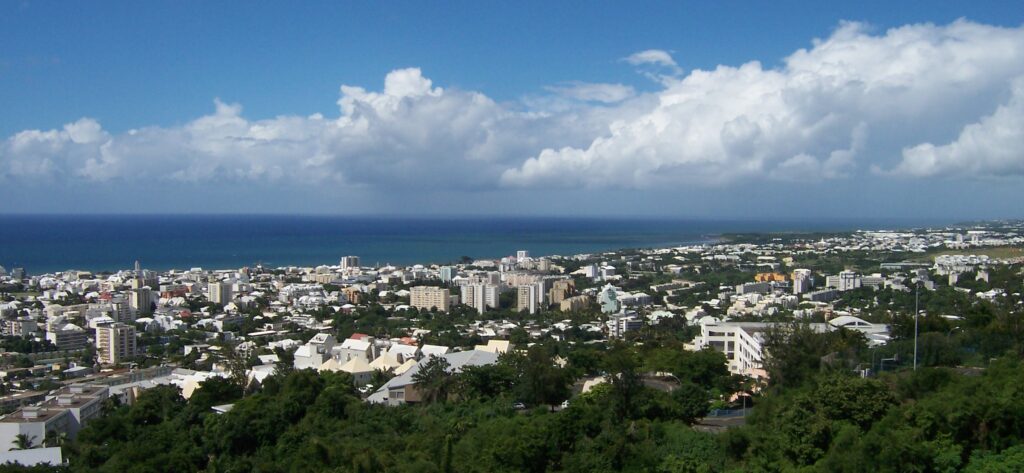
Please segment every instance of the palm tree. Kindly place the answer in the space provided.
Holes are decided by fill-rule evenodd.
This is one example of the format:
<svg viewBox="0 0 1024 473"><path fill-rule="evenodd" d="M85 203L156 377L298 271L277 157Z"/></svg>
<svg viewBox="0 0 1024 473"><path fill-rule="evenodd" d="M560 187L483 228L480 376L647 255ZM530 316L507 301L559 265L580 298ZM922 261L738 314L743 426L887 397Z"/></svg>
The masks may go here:
<svg viewBox="0 0 1024 473"><path fill-rule="evenodd" d="M63 432L59 432L55 430L48 430L44 439L43 444L48 447L53 447L64 446L67 440L67 433Z"/></svg>
<svg viewBox="0 0 1024 473"><path fill-rule="evenodd" d="M12 442L15 446L14 450L23 450L32 448L36 438L35 436L30 436L26 434L17 434Z"/></svg>

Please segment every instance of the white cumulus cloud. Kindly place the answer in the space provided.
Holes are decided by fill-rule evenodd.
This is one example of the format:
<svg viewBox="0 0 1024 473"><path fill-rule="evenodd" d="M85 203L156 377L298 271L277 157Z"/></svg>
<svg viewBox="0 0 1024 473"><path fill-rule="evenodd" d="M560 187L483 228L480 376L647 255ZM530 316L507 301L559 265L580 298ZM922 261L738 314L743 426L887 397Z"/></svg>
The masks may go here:
<svg viewBox="0 0 1024 473"><path fill-rule="evenodd" d="M658 80L658 90L641 94L626 84L569 81L548 86L546 94L504 104L480 92L438 86L416 68L392 70L376 89L342 84L334 111L306 116L287 115L261 119L248 118L240 104L215 99L212 111L179 126L143 126L123 132L106 131L96 119L84 118L50 130L24 130L0 140L0 180L30 188L86 183L98 188L116 181L169 190L186 183L248 190L254 184L276 189L357 189L404 193L505 188L617 189L734 188L764 181L807 182L825 180L1023 177L1024 169L1024 28L1001 28L960 20L947 25L909 25L878 33L859 23L843 23L829 36L789 55L775 68L754 61L683 73L670 53L647 49L624 59Z"/></svg>
<svg viewBox="0 0 1024 473"><path fill-rule="evenodd" d="M640 51L624 58L625 61L633 65L652 64L668 67L677 67L677 64L671 55L671 54L666 51L657 49L650 49L648 50Z"/></svg>
<svg viewBox="0 0 1024 473"><path fill-rule="evenodd" d="M644 113L612 122L607 131L582 147L551 147L502 174L502 183L512 187L661 188L684 185L710 187L760 179L809 180L836 179L859 174L873 166L883 170L894 166L904 147L941 138L988 113L992 116L967 128L955 144L941 148L924 145L907 150L898 172L921 176L955 170L968 170L975 175L1021 168L1023 146L1012 125L1020 121L1020 98L1006 100L1016 80L1024 74L1024 29L991 27L962 20L943 26L928 24L903 26L874 36L865 25L844 22L832 35L788 56L779 68L765 68L758 62L693 71L679 79L666 81L655 105ZM665 63L662 54L645 54L635 62ZM952 165L969 159L970 166Z"/></svg>
<svg viewBox="0 0 1024 473"><path fill-rule="evenodd" d="M991 114L974 123L965 126L957 138L948 144L937 146L931 143L924 143L902 150L902 160L892 173L919 177L942 176L1017 177L1024 176L1024 77L1015 81L1011 97L1006 104L1000 106Z"/></svg>

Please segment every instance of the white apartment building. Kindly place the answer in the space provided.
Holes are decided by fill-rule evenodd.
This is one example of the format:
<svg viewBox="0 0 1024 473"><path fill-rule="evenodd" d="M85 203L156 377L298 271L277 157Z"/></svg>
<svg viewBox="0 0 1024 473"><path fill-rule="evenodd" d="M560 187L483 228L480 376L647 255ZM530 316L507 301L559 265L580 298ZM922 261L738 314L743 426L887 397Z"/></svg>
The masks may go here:
<svg viewBox="0 0 1024 473"><path fill-rule="evenodd" d="M16 447L17 435L23 435L29 440L30 446L35 447L41 445L47 437L47 433L63 434L72 440L85 423L101 414L103 401L110 394L106 386L91 384L74 384L61 389L36 406L26 406L0 418L0 451L8 451Z"/></svg>
<svg viewBox="0 0 1024 473"><path fill-rule="evenodd" d="M439 276L442 282L450 283L457 274L457 269L453 267L449 266L442 266L439 270Z"/></svg>
<svg viewBox="0 0 1024 473"><path fill-rule="evenodd" d="M410 305L416 308L429 310L435 308L442 312L448 312L450 308L450 291L446 288L427 286L417 286L410 289Z"/></svg>
<svg viewBox="0 0 1024 473"><path fill-rule="evenodd" d="M140 288L134 289L129 293L129 304L138 316L150 316L153 312L153 307L154 299L152 290L148 287L144 287Z"/></svg>
<svg viewBox="0 0 1024 473"><path fill-rule="evenodd" d="M210 281L208 285L208 300L216 304L225 305L232 301L232 290L230 284L219 281Z"/></svg>
<svg viewBox="0 0 1024 473"><path fill-rule="evenodd" d="M98 362L102 364L118 364L136 355L136 332L133 326L120 323L116 323L104 326L100 326L96 328L96 343Z"/></svg>
<svg viewBox="0 0 1024 473"><path fill-rule="evenodd" d="M460 298L462 303L474 308L481 314L485 312L490 308L498 308L499 304L500 286L492 284L474 284L472 285L464 285L460 287Z"/></svg>
<svg viewBox="0 0 1024 473"><path fill-rule="evenodd" d="M517 287L517 310L522 311L526 310L530 314L536 314L539 310L539 304L538 297L541 292L536 284L526 285Z"/></svg>
<svg viewBox="0 0 1024 473"><path fill-rule="evenodd" d="M88 343L88 334L84 329L73 324L68 323L59 326L47 331L46 338L61 350L75 350L85 348Z"/></svg>
<svg viewBox="0 0 1024 473"><path fill-rule="evenodd" d="M333 349L337 342L332 335L324 333L318 333L305 344L299 347L294 353L293 366L296 370L309 369L319 369L322 364L331 358Z"/></svg>
<svg viewBox="0 0 1024 473"><path fill-rule="evenodd" d="M860 288L862 283L861 277L853 271L846 270L840 272L838 276L838 284L837 289L841 292L849 291Z"/></svg>
<svg viewBox="0 0 1024 473"><path fill-rule="evenodd" d="M763 344L762 332L772 325L768 323L748 322L722 322L712 321L707 323L701 322L701 334L693 341L693 348L697 350L712 348L724 353L727 359L728 368L731 373L758 378L767 376L762 367L763 355Z"/></svg>
<svg viewBox="0 0 1024 473"><path fill-rule="evenodd" d="M358 256L343 256L340 260L340 265L341 269L354 269L360 267L360 260Z"/></svg>
<svg viewBox="0 0 1024 473"><path fill-rule="evenodd" d="M711 318L707 318L701 322L701 332L688 347L695 350L710 348L723 352L727 359L728 368L731 373L758 378L766 377L767 373L763 370L763 362L765 358L763 333L777 324L756 322L721 322ZM812 323L807 325L812 329L819 332L824 332L841 328L860 331L867 337L870 345L883 345L889 340L887 325L873 324L856 317L845 315L833 319L826 323Z"/></svg>
<svg viewBox="0 0 1024 473"><path fill-rule="evenodd" d="M813 275L811 269L794 269L792 273L793 289L793 293L799 295L810 291L813 286Z"/></svg>

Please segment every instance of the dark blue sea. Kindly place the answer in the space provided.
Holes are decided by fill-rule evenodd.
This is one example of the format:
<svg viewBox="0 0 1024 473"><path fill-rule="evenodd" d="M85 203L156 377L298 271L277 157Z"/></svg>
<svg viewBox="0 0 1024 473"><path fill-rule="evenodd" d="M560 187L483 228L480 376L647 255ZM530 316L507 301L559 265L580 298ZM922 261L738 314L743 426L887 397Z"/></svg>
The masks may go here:
<svg viewBox="0 0 1024 473"><path fill-rule="evenodd" d="M426 218L317 216L215 215L164 216L110 215L36 216L0 215L0 264L8 269L23 266L31 275L72 269L107 271L130 268L137 259L147 268L160 270L199 267L207 269L235 268L260 263L271 266L336 264L342 255L360 255L363 265L385 264L442 263L454 261L464 255L474 258L494 258L514 254L518 250L529 250L532 255L564 255L640 247L656 247L712 241L721 233L780 231L833 231L898 227L908 222L876 221L734 221L647 219L520 217L496 218L462 217Z"/></svg>

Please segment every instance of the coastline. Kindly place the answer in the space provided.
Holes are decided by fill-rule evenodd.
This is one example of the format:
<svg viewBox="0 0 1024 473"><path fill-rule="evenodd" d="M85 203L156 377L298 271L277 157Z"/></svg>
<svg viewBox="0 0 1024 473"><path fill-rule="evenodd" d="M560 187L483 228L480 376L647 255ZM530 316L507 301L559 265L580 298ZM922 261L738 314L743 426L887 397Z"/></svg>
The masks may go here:
<svg viewBox="0 0 1024 473"><path fill-rule="evenodd" d="M744 234L802 233L828 231L851 231L878 223L864 220L790 221L672 219L668 218L476 217L412 218L390 217L226 215L218 216L92 216L6 216L0 216L0 264L8 268L23 267L32 274L50 273L72 269L99 272L111 272L131 267L137 259L150 269L234 268L259 264L273 267L329 265L345 254L359 255L367 265L448 264L466 256L476 259L499 258L523 249L537 255L570 255L708 243L727 243ZM891 228L912 225L885 225Z"/></svg>

